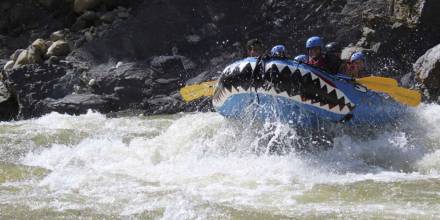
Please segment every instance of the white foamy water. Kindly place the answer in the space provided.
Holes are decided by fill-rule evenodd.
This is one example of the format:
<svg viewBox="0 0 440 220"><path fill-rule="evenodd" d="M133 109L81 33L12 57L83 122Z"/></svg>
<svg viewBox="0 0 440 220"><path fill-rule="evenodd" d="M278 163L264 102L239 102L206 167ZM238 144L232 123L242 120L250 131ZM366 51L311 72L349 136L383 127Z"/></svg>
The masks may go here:
<svg viewBox="0 0 440 220"><path fill-rule="evenodd" d="M170 116L107 118L97 112L79 116L70 116L53 113L37 119L0 124L0 177L0 213L3 218L66 218L195 219L262 219L315 218L395 219L410 218L431 219L440 218L440 113L440 105L424 105L416 110L415 114L397 128L377 131L367 136L340 135L334 138L334 149L313 153L292 151L284 154L269 153L269 146L276 145L285 147L300 138L295 130L282 125L270 126L270 129L247 127L225 119L216 113L179 114Z"/></svg>

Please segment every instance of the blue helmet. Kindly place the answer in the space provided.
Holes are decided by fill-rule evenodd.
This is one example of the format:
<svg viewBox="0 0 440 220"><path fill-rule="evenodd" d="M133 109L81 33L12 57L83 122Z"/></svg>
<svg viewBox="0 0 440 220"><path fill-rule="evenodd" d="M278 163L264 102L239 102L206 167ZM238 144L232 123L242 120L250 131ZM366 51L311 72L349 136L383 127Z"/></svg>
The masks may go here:
<svg viewBox="0 0 440 220"><path fill-rule="evenodd" d="M274 56L284 56L286 51L286 49L284 45L278 45L274 46L271 50L271 55Z"/></svg>
<svg viewBox="0 0 440 220"><path fill-rule="evenodd" d="M356 52L352 54L350 58L350 62L353 62L359 60L363 60L365 63L366 59L366 58L363 52L359 51L360 52Z"/></svg>
<svg viewBox="0 0 440 220"><path fill-rule="evenodd" d="M308 61L308 56L303 54L299 55L294 58L295 61L305 63Z"/></svg>
<svg viewBox="0 0 440 220"><path fill-rule="evenodd" d="M315 47L321 47L321 49L323 44L321 38L318 36L312 36L314 37L310 37L306 42L306 47L307 49Z"/></svg>

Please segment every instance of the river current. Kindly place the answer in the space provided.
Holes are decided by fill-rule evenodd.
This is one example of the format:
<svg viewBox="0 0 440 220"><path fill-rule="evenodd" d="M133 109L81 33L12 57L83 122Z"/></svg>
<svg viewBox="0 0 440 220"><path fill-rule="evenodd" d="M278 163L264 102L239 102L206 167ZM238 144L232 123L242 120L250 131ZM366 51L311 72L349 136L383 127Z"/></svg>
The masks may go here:
<svg viewBox="0 0 440 220"><path fill-rule="evenodd" d="M93 111L79 117L52 113L36 119L0 123L0 219L273 219L440 219L440 105L421 105L399 128L381 130L367 136L340 134L333 138L334 148L317 152L308 152L292 150L281 153L274 153L267 149L274 145L287 147L299 138L295 130L283 125L275 125L268 129L242 125L224 118L216 113L191 113L166 116L109 118Z"/></svg>

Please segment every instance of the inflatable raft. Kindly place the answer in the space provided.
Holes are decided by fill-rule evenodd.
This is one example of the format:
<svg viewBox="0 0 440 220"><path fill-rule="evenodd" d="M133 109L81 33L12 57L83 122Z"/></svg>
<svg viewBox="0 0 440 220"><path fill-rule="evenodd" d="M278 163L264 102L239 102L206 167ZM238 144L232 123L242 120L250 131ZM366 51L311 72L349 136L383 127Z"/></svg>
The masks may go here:
<svg viewBox="0 0 440 220"><path fill-rule="evenodd" d="M401 116L408 108L396 102L386 94L372 91L357 83L352 78L341 75L330 74L320 69L291 60L270 58L263 60L257 60L257 58L247 58L233 63L225 68L219 81L213 96L213 105L218 112L225 117L238 119L249 118L257 119L262 121L275 120L290 124L310 126L316 124L317 121L322 120L352 124L370 124L379 125L392 122Z"/></svg>

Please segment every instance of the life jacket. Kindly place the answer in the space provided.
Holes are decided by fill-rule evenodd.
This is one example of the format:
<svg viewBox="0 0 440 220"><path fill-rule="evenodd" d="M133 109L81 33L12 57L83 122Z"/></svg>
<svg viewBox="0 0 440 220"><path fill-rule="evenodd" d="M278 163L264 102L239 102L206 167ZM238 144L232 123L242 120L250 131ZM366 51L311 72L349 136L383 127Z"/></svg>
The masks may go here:
<svg viewBox="0 0 440 220"><path fill-rule="evenodd" d="M327 69L327 63L324 57L322 56L321 55L319 59L309 58L309 61L308 59L307 64L318 67L323 69Z"/></svg>

